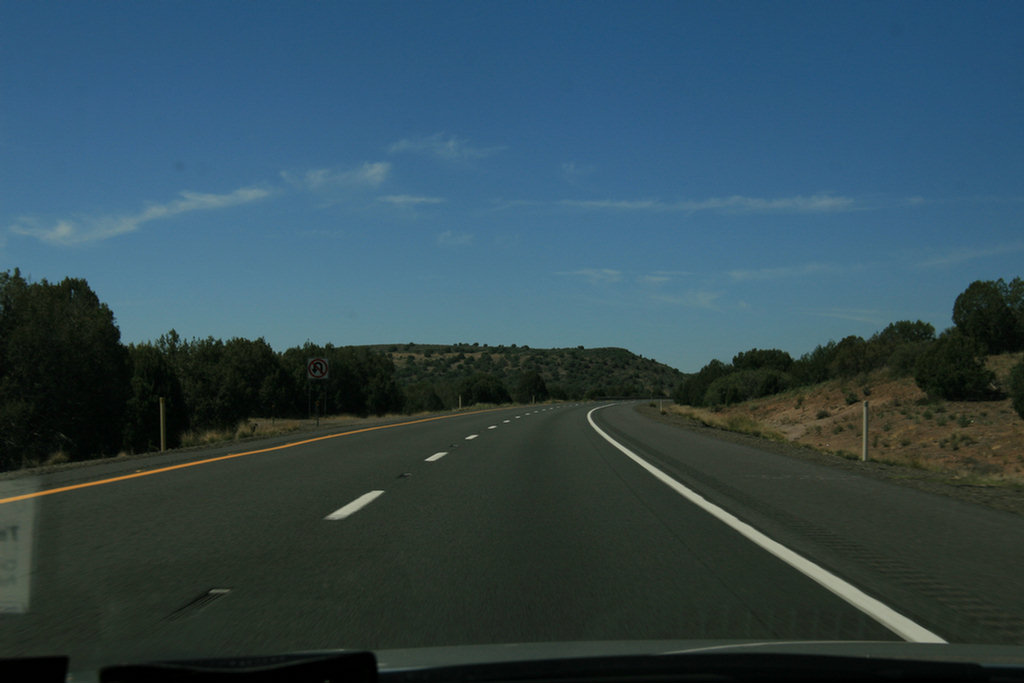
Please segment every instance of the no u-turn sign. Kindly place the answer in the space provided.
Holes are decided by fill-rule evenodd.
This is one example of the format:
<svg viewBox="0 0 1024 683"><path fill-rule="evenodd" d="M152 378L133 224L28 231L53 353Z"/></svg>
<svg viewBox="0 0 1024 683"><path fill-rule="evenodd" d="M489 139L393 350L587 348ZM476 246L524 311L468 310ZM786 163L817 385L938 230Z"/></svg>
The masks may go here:
<svg viewBox="0 0 1024 683"><path fill-rule="evenodd" d="M309 379L327 379L329 374L329 369L328 360L325 358L312 358L308 360L306 368L307 370L307 375Z"/></svg>

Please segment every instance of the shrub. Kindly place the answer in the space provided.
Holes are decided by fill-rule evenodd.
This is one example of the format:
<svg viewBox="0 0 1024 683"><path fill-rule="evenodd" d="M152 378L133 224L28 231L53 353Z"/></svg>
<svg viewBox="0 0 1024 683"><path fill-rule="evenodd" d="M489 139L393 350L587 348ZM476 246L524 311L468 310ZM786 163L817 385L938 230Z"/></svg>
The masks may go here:
<svg viewBox="0 0 1024 683"><path fill-rule="evenodd" d="M853 377L872 368L867 352L867 344L863 338L852 335L841 340L835 347L835 352L830 365L831 375L835 377Z"/></svg>
<svg viewBox="0 0 1024 683"><path fill-rule="evenodd" d="M789 353L776 349L759 349L755 348L748 351L740 353L734 356L732 365L737 370L775 369L781 372L788 372L794 362Z"/></svg>
<svg viewBox="0 0 1024 683"><path fill-rule="evenodd" d="M1009 350L1015 350L1020 343L1015 339L1016 323L1013 309L1008 303L1003 291L1007 286L1001 280L997 282L989 281L975 281L956 298L953 311L953 320L959 330L978 341L988 353L998 353Z"/></svg>
<svg viewBox="0 0 1024 683"><path fill-rule="evenodd" d="M986 369L982 358L984 350L979 343L956 330L939 337L919 358L915 370L915 380L919 387L931 397L939 397L949 400L979 400L987 397L990 393L990 386L994 379L993 373Z"/></svg>
<svg viewBox="0 0 1024 683"><path fill-rule="evenodd" d="M1008 386L1013 408L1020 417L1024 418L1024 358L1011 371L1009 377Z"/></svg>
<svg viewBox="0 0 1024 683"><path fill-rule="evenodd" d="M697 373L688 376L678 387L673 397L677 403L685 405L710 405L704 400L709 386L716 380L732 372L732 365L727 365L714 358Z"/></svg>
<svg viewBox="0 0 1024 683"><path fill-rule="evenodd" d="M709 385L704 396L704 405L711 405L721 403L726 405L782 392L789 388L792 383L791 377L786 373L771 369L763 369L736 371L718 378Z"/></svg>

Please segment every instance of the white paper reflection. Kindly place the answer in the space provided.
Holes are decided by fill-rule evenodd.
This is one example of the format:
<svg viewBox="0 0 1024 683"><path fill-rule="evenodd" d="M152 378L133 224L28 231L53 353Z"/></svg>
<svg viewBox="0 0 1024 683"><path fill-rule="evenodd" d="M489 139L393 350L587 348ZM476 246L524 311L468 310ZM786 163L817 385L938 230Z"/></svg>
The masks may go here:
<svg viewBox="0 0 1024 683"><path fill-rule="evenodd" d="M28 612L30 604L32 567L32 554L34 537L36 498L0 503L0 614L18 614ZM22 479L10 482L0 482L0 501L34 491L34 482Z"/></svg>

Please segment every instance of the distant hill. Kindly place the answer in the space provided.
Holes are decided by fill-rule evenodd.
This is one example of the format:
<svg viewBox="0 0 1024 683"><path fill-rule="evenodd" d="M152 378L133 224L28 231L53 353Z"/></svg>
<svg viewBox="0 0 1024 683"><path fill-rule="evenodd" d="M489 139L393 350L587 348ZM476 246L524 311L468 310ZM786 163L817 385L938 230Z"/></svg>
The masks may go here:
<svg viewBox="0 0 1024 683"><path fill-rule="evenodd" d="M515 397L517 387L522 388L524 379L534 373L539 374L552 398L636 397L669 396L683 378L683 374L676 369L621 348L571 348L537 349L526 346L493 346L465 343L448 345L404 343L369 347L390 357L396 368L395 379L406 388L425 383L435 387L450 387L453 392L477 375L495 376Z"/></svg>

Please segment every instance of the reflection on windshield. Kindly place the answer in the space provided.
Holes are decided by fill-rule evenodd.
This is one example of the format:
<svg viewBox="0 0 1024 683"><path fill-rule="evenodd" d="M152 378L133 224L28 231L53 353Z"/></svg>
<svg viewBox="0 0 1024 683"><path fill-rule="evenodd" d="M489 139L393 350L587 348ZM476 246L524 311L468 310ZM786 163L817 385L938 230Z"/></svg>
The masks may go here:
<svg viewBox="0 0 1024 683"><path fill-rule="evenodd" d="M33 560L32 550L35 537L35 516L36 500L30 499L6 504L0 506L0 614L9 615L27 613L30 607ZM0 500L15 496L17 492L34 489L34 482L30 479L23 479L16 482L0 482Z"/></svg>

